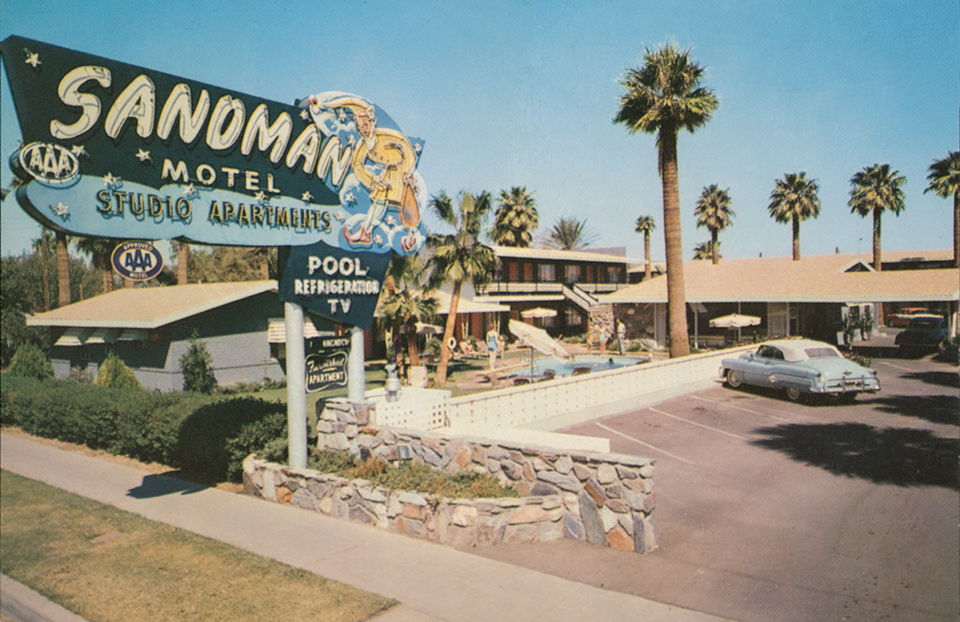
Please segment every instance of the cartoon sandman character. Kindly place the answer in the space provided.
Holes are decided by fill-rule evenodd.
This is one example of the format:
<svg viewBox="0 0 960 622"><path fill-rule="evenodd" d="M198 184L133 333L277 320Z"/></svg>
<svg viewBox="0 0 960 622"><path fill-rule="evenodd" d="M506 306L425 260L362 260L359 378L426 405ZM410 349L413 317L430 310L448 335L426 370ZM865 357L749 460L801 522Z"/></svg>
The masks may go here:
<svg viewBox="0 0 960 622"><path fill-rule="evenodd" d="M314 95L309 98L311 109L320 108L331 112L339 108L351 111L354 121L361 138L354 151L351 161L351 171L361 184L369 190L370 206L366 215L359 223L346 224L343 231L345 239L353 246L369 246L373 244L372 231L382 222L388 208L397 208L401 225L409 230L415 229L420 221L415 172L417 155L407 138L399 132L385 128L378 128L374 108L359 98L348 96L339 97L326 101L321 101ZM412 232L409 236L413 244Z"/></svg>

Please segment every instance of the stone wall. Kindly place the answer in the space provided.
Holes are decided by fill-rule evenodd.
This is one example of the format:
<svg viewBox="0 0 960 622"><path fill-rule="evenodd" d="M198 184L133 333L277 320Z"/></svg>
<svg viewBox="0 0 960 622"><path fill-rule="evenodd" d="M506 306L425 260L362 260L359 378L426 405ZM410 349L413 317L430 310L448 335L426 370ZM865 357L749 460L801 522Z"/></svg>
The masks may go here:
<svg viewBox="0 0 960 622"><path fill-rule="evenodd" d="M653 489L654 462L649 459L609 453L567 452L520 443L365 425L368 406L359 407L343 399L326 400L318 426L318 448L349 451L358 456L375 456L390 462L413 459L449 473L468 471L488 473L521 492L523 498L452 500L423 494L375 488L369 482L285 467L249 457L244 465L245 490L275 502L289 503L328 515L463 548L521 542L545 542L563 537L645 554L656 548L655 496Z"/></svg>

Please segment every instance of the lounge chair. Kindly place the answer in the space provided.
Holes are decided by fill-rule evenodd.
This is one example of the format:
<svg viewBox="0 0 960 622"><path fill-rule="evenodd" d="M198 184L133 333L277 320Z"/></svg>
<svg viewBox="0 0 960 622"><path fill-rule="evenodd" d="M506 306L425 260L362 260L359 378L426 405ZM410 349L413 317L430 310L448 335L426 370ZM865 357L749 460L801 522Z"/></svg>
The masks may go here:
<svg viewBox="0 0 960 622"><path fill-rule="evenodd" d="M591 369L589 366L575 366L572 371L571 376L575 376L584 375L590 373Z"/></svg>
<svg viewBox="0 0 960 622"><path fill-rule="evenodd" d="M482 355L474 349L472 345L469 341L464 340L457 344L464 357L468 358L481 359L484 357Z"/></svg>

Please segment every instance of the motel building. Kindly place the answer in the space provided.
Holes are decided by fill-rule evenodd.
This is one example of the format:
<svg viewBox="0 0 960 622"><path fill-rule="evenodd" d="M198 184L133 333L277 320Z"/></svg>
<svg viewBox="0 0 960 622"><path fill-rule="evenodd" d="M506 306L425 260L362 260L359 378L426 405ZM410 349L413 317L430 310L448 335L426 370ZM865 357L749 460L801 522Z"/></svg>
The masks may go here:
<svg viewBox="0 0 960 622"><path fill-rule="evenodd" d="M960 293L960 270L952 267L952 250L910 252L884 252L882 271L875 271L868 256L841 254L806 257L796 262L790 257L735 259L723 259L715 266L710 260L685 262L684 267L688 327L691 345L702 349L732 345L737 339L737 330L709 327L711 319L735 313L759 317L760 325L740 329L739 342L750 342L786 336L802 336L836 344L843 318L856 306L862 317L868 308L877 330L902 307L920 307L946 318L951 335L957 336ZM625 323L628 339L648 339L665 349L668 345L666 276L655 277L598 297L599 302L612 305L615 320Z"/></svg>

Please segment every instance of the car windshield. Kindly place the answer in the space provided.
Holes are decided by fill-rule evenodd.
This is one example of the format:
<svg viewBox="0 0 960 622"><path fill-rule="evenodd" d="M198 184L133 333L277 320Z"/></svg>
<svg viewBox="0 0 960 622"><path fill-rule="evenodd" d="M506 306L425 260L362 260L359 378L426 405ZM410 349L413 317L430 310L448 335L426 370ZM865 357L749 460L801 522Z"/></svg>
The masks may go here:
<svg viewBox="0 0 960 622"><path fill-rule="evenodd" d="M910 324L910 328L938 328L940 324L940 320L929 318L917 318L912 320Z"/></svg>
<svg viewBox="0 0 960 622"><path fill-rule="evenodd" d="M806 348L804 351L808 358L812 359L833 358L840 358L840 355L836 351L831 348L821 347L813 347L811 348Z"/></svg>

